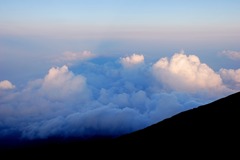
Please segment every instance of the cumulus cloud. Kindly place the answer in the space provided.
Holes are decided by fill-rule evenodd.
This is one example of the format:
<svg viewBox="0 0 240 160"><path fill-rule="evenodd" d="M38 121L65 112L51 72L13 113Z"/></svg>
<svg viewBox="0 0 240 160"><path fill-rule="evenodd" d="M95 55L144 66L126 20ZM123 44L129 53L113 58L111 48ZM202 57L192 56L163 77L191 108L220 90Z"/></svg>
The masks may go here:
<svg viewBox="0 0 240 160"><path fill-rule="evenodd" d="M71 67L64 65L60 67L51 67L42 78L30 81L22 88L15 89L11 92L0 91L0 138L13 135L26 139L45 138L53 136L73 137L89 138L93 136L116 136L134 131L148 126L180 112L189 109L208 103L223 96L234 92L236 88L226 88L224 82L228 83L226 76L237 83L239 71L232 72L222 69L219 74L215 72L208 66L200 61L198 57L194 55L187 55L182 52L174 54L170 60L167 58L162 58L154 64L144 64L144 59L143 55L134 54L128 57L120 58L120 62L124 67L119 66L119 61L114 61L110 60L103 64L99 64L95 62L83 63L78 64L77 69L77 73L71 72ZM213 96L208 96L212 93Z"/></svg>
<svg viewBox="0 0 240 160"><path fill-rule="evenodd" d="M134 66L137 66L144 63L144 56L139 54L133 54L133 55L122 58L120 58L120 61L123 66L127 68L130 68Z"/></svg>
<svg viewBox="0 0 240 160"><path fill-rule="evenodd" d="M226 69L222 68L222 70L221 68L219 72L221 76L221 77L226 85L230 88L235 89L240 89L240 69L235 70L231 69Z"/></svg>
<svg viewBox="0 0 240 160"><path fill-rule="evenodd" d="M64 52L61 56L55 57L54 56L54 61L58 63L65 63L65 64L67 63L69 65L73 63L74 62L79 61L83 61L97 57L96 56L96 55L89 51L78 52L74 52L68 51L66 52Z"/></svg>
<svg viewBox="0 0 240 160"><path fill-rule="evenodd" d="M5 90L14 89L15 88L15 84L14 86L10 81L6 80L2 80L4 81L0 81L0 91L1 89Z"/></svg>
<svg viewBox="0 0 240 160"><path fill-rule="evenodd" d="M229 58L233 60L240 60L240 51L239 51L225 50L223 51L222 51L221 55L227 56Z"/></svg>
<svg viewBox="0 0 240 160"><path fill-rule="evenodd" d="M84 77L80 75L75 76L72 72L69 71L67 66L65 65L61 67L54 67L50 69L48 73L45 77L42 84L41 91L43 92L44 96L48 96L48 98L58 100L68 99L72 97L73 95L78 94L82 96L78 98L84 97L84 94L86 94L86 81L85 77ZM85 92L85 93L82 94L82 92Z"/></svg>
<svg viewBox="0 0 240 160"><path fill-rule="evenodd" d="M178 53L176 53L169 61L168 58L162 58L153 65L153 73L154 75L160 83L173 90L191 92L196 92L202 90L210 90L223 89L223 85L221 77L216 73L207 65L203 63L201 63L198 57L194 55L187 55L182 52Z"/></svg>

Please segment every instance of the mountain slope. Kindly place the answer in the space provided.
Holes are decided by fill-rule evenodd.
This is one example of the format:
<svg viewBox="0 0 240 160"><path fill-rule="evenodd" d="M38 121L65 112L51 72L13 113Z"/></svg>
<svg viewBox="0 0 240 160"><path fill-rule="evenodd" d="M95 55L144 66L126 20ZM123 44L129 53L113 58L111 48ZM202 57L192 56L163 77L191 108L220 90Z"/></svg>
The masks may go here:
<svg viewBox="0 0 240 160"><path fill-rule="evenodd" d="M210 153L215 156L223 153L227 153L227 155L235 155L240 153L238 149L240 133L239 131L240 125L240 92L228 96L206 105L200 106L196 108L182 112L178 114L153 125L138 131L118 137L114 139L105 139L86 141L80 141L77 139L67 139L63 140L59 139L32 142L21 148L11 149L6 152L8 155L16 152L18 153L25 154L40 155L53 155L58 157L64 155L73 155L71 156L82 155L104 157L108 156L112 154L116 155L125 159L127 155L131 155L135 157L147 156L152 157L163 155L173 156L180 152L185 154L194 153L198 155L205 155ZM110 157L111 159L115 157Z"/></svg>
<svg viewBox="0 0 240 160"><path fill-rule="evenodd" d="M203 145L208 148L214 147L220 148L224 148L235 145L239 145L239 138L240 134L239 130L240 126L240 92L239 92L218 100L209 104L205 105L189 110L185 111L142 130L137 131L133 133L119 137L116 141L120 144L123 144L139 146L150 145L159 145L179 147L183 144L193 147Z"/></svg>

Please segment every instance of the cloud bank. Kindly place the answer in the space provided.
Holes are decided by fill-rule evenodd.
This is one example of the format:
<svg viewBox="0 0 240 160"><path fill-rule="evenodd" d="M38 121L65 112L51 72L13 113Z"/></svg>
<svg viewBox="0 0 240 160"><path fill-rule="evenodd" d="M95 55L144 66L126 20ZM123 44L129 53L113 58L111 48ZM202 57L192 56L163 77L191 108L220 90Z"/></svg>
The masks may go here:
<svg viewBox="0 0 240 160"><path fill-rule="evenodd" d="M67 66L65 65L61 67L54 67L50 69L48 73L43 80L42 85L40 91L41 91L43 95L52 100L68 100L77 95L82 96L78 98L81 99L88 92L86 88L86 82L85 77L84 77L80 75L75 76L72 72L69 71Z"/></svg>
<svg viewBox="0 0 240 160"><path fill-rule="evenodd" d="M133 54L133 55L127 57L121 58L120 57L120 61L123 66L124 67L128 68L132 67L137 66L144 63L144 56L142 55L137 54Z"/></svg>
<svg viewBox="0 0 240 160"><path fill-rule="evenodd" d="M201 63L198 57L194 55L188 55L190 56L185 55L182 51L182 53L178 53L176 54L169 60L166 58L162 58L153 65L153 73L158 80L168 88L172 89L172 90L188 92L194 92L206 90L224 90L224 88L221 77L216 73L207 65L203 63Z"/></svg>
<svg viewBox="0 0 240 160"><path fill-rule="evenodd" d="M62 54L62 55L58 57L54 57L54 60L53 61L57 63L64 64L72 65L72 64L77 62L80 61L85 61L96 57L96 55L89 51L77 52L76 52L67 51Z"/></svg>
<svg viewBox="0 0 240 160"><path fill-rule="evenodd" d="M166 57L160 58L157 62L146 64L143 55L135 54L131 56L120 58L115 61L108 61L103 64L99 64L91 61L78 64L75 68L75 73L66 65L59 67L52 67L42 78L31 81L23 88L17 88L10 92L0 89L0 137L16 136L24 139L47 138L53 136L89 138L95 136L117 136L143 128L169 117L182 111L196 107L235 92L239 89L239 70L234 70L222 69L217 73L207 65L201 62L197 56L193 55L186 55L183 51L173 55L170 59ZM8 81L1 81L1 88L6 88L11 89L15 87Z"/></svg>
<svg viewBox="0 0 240 160"><path fill-rule="evenodd" d="M14 86L11 82L7 80L2 80L4 81L0 81L0 91L1 89L4 90L10 90L15 88L15 84Z"/></svg>
<svg viewBox="0 0 240 160"><path fill-rule="evenodd" d="M220 68L220 74L223 80L228 87L234 89L240 89L240 69L235 70L231 69L226 69L222 68L221 70Z"/></svg>
<svg viewBox="0 0 240 160"><path fill-rule="evenodd" d="M233 60L240 60L240 51L239 51L225 50L224 51L223 50L221 54L228 57L229 58Z"/></svg>

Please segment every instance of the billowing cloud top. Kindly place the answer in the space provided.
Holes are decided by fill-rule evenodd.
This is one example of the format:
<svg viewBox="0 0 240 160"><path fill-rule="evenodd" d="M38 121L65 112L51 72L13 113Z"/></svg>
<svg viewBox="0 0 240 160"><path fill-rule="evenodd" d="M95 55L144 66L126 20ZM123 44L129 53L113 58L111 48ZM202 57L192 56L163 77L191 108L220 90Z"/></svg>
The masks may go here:
<svg viewBox="0 0 240 160"><path fill-rule="evenodd" d="M116 136L134 131L148 126L182 111L210 102L216 99L229 94L235 92L239 89L239 70L222 69L217 73L207 65L201 62L199 58L194 55L188 55L181 52L174 54L170 59L166 58L160 58L156 63L144 64L144 55L134 54L128 57L120 58L120 62L124 67L119 66L117 60L99 64L94 62L82 63L74 66L78 73L73 73L70 68L66 65L59 67L51 67L43 78L30 81L22 88L17 88L11 92L0 90L0 139L9 136L16 136L29 139L40 138L45 138L53 136L61 136L65 137L74 136L85 138L98 135L111 136ZM15 87L8 80L0 82L0 89L12 89Z"/></svg>
<svg viewBox="0 0 240 160"><path fill-rule="evenodd" d="M228 87L234 89L240 89L240 69L235 70L231 69L226 69L222 68L221 70L220 68L220 74L223 80Z"/></svg>
<svg viewBox="0 0 240 160"><path fill-rule="evenodd" d="M144 56L142 55L137 54L133 54L133 55L127 57L121 58L120 59L121 64L125 67L128 68L139 65L139 64L143 64L144 62Z"/></svg>
<svg viewBox="0 0 240 160"><path fill-rule="evenodd" d="M0 89L8 90L9 89L14 89L15 88L15 84L14 86L10 81L6 80L2 80L4 81L0 81Z"/></svg>
<svg viewBox="0 0 240 160"><path fill-rule="evenodd" d="M75 76L72 72L69 71L67 66L65 65L61 67L54 67L50 69L48 73L45 77L42 84L41 90L45 96L47 96L52 99L59 100L69 99L76 94L82 95L81 94L81 92L85 91L86 92L85 88L86 84L85 81L86 81L84 77L80 75Z"/></svg>
<svg viewBox="0 0 240 160"><path fill-rule="evenodd" d="M158 80L165 85L173 90L181 91L194 92L207 89L210 90L215 89L219 89L223 87L222 80L220 76L213 71L210 67L203 63L201 63L198 57L194 55L188 55L190 56L185 55L182 51L182 53L178 53L176 54L169 60L166 58L162 58L157 62L153 65L153 73Z"/></svg>

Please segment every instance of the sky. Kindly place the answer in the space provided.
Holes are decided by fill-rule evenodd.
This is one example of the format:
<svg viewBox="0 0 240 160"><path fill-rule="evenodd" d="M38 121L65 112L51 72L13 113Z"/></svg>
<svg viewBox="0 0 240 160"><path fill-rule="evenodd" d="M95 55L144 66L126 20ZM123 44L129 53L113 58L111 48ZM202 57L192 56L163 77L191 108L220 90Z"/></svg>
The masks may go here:
<svg viewBox="0 0 240 160"><path fill-rule="evenodd" d="M187 110L239 91L240 87L240 19L240 1L234 0L217 0L208 1L184 0L180 1L176 0L124 0L118 1L102 0L0 0L0 138L14 135L24 139L47 138L53 136L60 136L67 137L76 136L84 138L101 135L117 136L137 130L158 122L182 111Z"/></svg>

